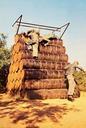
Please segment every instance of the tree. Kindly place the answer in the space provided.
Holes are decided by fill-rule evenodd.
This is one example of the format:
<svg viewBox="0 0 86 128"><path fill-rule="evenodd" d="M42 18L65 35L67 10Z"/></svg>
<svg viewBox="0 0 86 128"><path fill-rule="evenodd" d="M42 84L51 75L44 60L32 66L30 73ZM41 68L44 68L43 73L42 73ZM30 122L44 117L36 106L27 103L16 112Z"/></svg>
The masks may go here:
<svg viewBox="0 0 86 128"><path fill-rule="evenodd" d="M10 63L10 50L6 47L7 39L6 41L7 37L8 36L5 36L2 32L0 35L0 67L1 69L3 65L6 65Z"/></svg>
<svg viewBox="0 0 86 128"><path fill-rule="evenodd" d="M85 72L81 71L77 71L74 73L74 77L76 82L78 86L81 91L86 91L86 70Z"/></svg>
<svg viewBox="0 0 86 128"><path fill-rule="evenodd" d="M3 90L4 87L6 87L6 83L9 69L10 59L10 51L6 46L7 42L6 38L7 40L7 36L5 36L2 32L0 35L0 90Z"/></svg>

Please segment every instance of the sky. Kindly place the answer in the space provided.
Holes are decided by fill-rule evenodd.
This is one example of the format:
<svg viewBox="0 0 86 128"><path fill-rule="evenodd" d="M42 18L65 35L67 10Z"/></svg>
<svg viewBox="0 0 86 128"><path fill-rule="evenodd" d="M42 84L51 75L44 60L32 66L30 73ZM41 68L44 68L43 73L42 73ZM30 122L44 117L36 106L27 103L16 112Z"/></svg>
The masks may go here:
<svg viewBox="0 0 86 128"><path fill-rule="evenodd" d="M86 0L0 0L0 33L3 33L7 35L8 37L7 46L10 47L14 44L14 42L13 37L16 32L15 26L13 29L12 25L17 18L22 14L23 16L23 21L28 22L41 24L54 26L58 26L58 27L65 24L65 23L70 22L70 25L67 30L62 39L63 39L64 45L66 49L66 54L68 54L70 64L71 63L76 60L79 61L80 65L86 69L86 29Z"/></svg>

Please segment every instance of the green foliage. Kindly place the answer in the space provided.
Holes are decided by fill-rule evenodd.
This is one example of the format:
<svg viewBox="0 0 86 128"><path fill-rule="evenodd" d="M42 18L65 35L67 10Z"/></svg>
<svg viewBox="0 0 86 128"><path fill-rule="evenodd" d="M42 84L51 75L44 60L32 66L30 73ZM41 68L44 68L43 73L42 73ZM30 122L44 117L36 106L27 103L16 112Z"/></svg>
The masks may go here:
<svg viewBox="0 0 86 128"><path fill-rule="evenodd" d="M5 34L0 34L0 67L1 69L3 65L6 65L10 63L10 51L6 46L6 44L7 40L6 42L7 36L3 35Z"/></svg>
<svg viewBox="0 0 86 128"><path fill-rule="evenodd" d="M9 71L9 65L3 65L3 66L0 70L0 91L4 89L6 89L7 78Z"/></svg>
<svg viewBox="0 0 86 128"><path fill-rule="evenodd" d="M81 71L77 71L74 73L74 77L76 82L79 87L80 90L82 91L86 91L86 72Z"/></svg>
<svg viewBox="0 0 86 128"><path fill-rule="evenodd" d="M0 48L1 48L5 47L6 43L7 36L6 36L2 33L0 33Z"/></svg>
<svg viewBox="0 0 86 128"><path fill-rule="evenodd" d="M5 36L2 32L0 35L0 89L4 86L6 85L7 76L8 72L7 74L8 70L8 67L10 63L10 50L6 47L7 39L6 41L7 37L8 36Z"/></svg>

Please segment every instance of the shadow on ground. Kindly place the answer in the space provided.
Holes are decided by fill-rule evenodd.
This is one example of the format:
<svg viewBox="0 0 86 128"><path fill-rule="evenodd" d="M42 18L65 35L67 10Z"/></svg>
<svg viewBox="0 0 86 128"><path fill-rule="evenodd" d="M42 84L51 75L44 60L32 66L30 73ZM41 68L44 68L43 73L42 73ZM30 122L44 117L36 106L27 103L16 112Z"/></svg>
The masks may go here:
<svg viewBox="0 0 86 128"><path fill-rule="evenodd" d="M70 109L68 109L66 104L61 105L63 106L55 105L51 105L46 103L42 103L42 100L18 100L20 99L16 100L11 100L13 99L9 100L5 99L3 100L0 96L0 118L2 118L8 116L13 124L15 124L19 122L23 125L26 127L24 128L39 128L39 123L45 121L47 117L48 118L53 122L59 122L61 118L62 118L65 113L66 115L69 110L70 112Z"/></svg>

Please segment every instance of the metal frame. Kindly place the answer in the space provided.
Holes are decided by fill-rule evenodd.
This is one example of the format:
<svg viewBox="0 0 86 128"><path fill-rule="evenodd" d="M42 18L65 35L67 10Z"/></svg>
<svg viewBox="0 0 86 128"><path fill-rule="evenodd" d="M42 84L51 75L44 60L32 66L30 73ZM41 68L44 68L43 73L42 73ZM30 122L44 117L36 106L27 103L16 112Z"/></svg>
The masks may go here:
<svg viewBox="0 0 86 128"><path fill-rule="evenodd" d="M20 26L23 27L30 27L39 28L40 29L54 31L52 32L59 31L57 32L61 31L62 28L64 28L64 30L61 34L60 39L62 38L67 29L70 24L69 22L60 27L47 26L47 25L36 24L24 22L22 22L22 18L23 16L22 15L13 23L12 28L16 23L18 27L17 30L16 34L18 34Z"/></svg>

